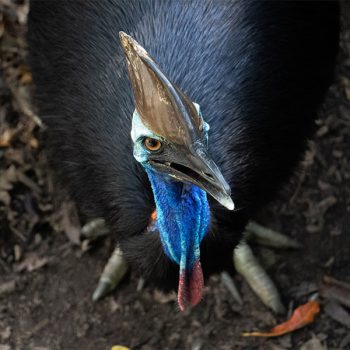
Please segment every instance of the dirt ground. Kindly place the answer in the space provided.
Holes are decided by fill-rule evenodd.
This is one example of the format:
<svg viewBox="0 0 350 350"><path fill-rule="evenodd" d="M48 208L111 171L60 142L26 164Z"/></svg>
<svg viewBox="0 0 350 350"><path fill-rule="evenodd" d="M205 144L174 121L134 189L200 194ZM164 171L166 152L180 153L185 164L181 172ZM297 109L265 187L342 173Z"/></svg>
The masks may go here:
<svg viewBox="0 0 350 350"><path fill-rule="evenodd" d="M350 349L350 290L347 285L337 286L323 282L325 275L350 284L350 2L343 3L343 26L337 79L330 91L317 121L318 129L306 155L303 168L277 200L260 214L258 220L265 225L290 235L303 244L301 251L274 251L256 248L257 253L280 288L285 303L291 310L307 301L312 293L318 293L322 310L313 324L287 335L275 339L245 338L240 334L244 331L268 329L287 318L275 316L258 301L241 277L234 276L244 300L243 308L237 304L218 276L213 276L207 285L203 302L192 310L180 312L173 295L164 295L146 285L140 289L139 276L131 273L112 295L97 303L90 300L101 271L113 247L113 237L101 238L92 242L81 237L79 221L67 201L62 204L53 188L45 156L45 129L30 102L32 80L26 61L27 48L25 40L28 5L26 1L0 0L0 154L0 350L46 350L71 349L98 350L109 349L114 345L123 345L133 349L187 349L192 350L223 349L270 349L274 350L293 349L311 350L334 349Z"/></svg>

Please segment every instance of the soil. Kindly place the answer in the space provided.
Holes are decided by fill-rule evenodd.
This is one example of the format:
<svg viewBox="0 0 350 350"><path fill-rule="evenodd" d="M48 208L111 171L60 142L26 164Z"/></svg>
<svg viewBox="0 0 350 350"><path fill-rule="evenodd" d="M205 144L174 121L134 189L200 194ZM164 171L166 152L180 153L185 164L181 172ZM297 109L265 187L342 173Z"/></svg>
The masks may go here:
<svg viewBox="0 0 350 350"><path fill-rule="evenodd" d="M326 275L350 283L350 25L350 2L342 3L343 28L336 81L330 90L317 122L318 130L308 149L303 166L277 200L262 211L257 219L260 223L296 238L304 247L299 251L282 251L254 248L280 289L284 302L291 310L306 302L312 294L317 293L321 306L321 311L312 324L285 336L272 339L242 337L242 331L266 330L285 320L286 316L278 317L261 304L240 276L234 276L244 300L243 307L236 303L218 275L213 276L207 284L203 301L194 309L180 312L173 294L165 295L145 285L141 288L139 277L131 272L111 295L96 304L90 299L103 267L113 248L113 237L109 236L92 241L81 237L79 220L74 211L74 205L66 200L62 202L53 187L45 156L45 129L31 104L32 79L26 61L27 46L25 40L28 3L23 1L0 0L1 75L0 80L0 350L18 349L39 350L77 349L92 350L110 349L115 345L123 345L133 349L187 349L192 350L227 349L350 349L349 290L345 287L341 290L342 298L322 281Z"/></svg>

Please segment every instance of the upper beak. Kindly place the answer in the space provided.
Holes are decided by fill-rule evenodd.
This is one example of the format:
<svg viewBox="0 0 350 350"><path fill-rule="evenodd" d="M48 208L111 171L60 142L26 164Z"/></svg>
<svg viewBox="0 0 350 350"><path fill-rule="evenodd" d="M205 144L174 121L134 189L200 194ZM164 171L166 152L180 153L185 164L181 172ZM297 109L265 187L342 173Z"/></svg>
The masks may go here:
<svg viewBox="0 0 350 350"><path fill-rule="evenodd" d="M163 172L167 173L171 176L181 181L189 182L201 188L207 192L221 204L230 210L234 210L234 204L231 198L231 191L229 186L218 167L209 155L205 146L201 144L196 144L191 151L179 149L172 153L171 161L163 161L160 159L155 159L149 160L153 167Z"/></svg>

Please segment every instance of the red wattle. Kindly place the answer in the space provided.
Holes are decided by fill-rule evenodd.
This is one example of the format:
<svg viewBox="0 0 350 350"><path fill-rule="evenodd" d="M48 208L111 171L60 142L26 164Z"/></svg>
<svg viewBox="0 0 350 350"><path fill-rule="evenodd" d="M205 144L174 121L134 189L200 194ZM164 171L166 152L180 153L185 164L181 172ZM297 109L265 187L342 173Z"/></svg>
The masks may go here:
<svg viewBox="0 0 350 350"><path fill-rule="evenodd" d="M178 294L178 303L181 311L184 311L186 307L190 304L190 305L194 306L200 302L202 297L204 284L203 274L200 262L198 259L193 266L192 271L188 272L187 270L181 271L179 279Z"/></svg>

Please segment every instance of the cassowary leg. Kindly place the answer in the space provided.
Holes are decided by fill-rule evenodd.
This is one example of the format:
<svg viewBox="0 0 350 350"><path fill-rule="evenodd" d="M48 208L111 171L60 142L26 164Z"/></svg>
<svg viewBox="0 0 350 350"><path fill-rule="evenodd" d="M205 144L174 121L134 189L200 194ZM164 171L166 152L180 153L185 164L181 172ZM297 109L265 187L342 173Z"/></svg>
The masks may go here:
<svg viewBox="0 0 350 350"><path fill-rule="evenodd" d="M109 293L114 290L126 273L128 268L127 264L119 247L116 247L104 268L100 278L97 286L94 292L92 298L94 302L101 299ZM110 232L103 218L99 218L90 221L83 226L81 230L82 237L92 240L100 237L108 235Z"/></svg>
<svg viewBox="0 0 350 350"><path fill-rule="evenodd" d="M262 226L254 222L251 222L247 225L244 237L238 246L234 249L233 256L233 260L235 268L239 274L241 274L255 293L265 305L278 314L285 313L285 308L282 303L280 295L276 286L254 255L247 241L253 241L258 244L279 249L283 249L292 248L296 249L302 247L299 243L286 236Z"/></svg>
<svg viewBox="0 0 350 350"><path fill-rule="evenodd" d="M118 245L113 252L110 258L105 266L96 288L94 292L92 297L93 301L99 300L115 289L126 273L128 269L128 266Z"/></svg>

